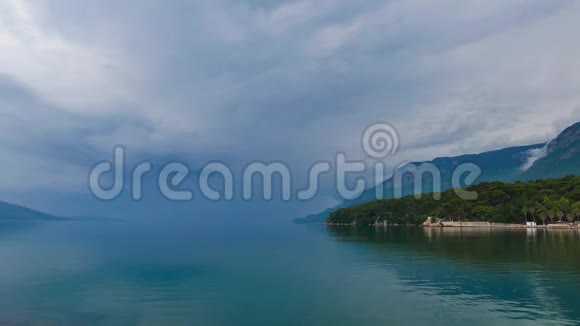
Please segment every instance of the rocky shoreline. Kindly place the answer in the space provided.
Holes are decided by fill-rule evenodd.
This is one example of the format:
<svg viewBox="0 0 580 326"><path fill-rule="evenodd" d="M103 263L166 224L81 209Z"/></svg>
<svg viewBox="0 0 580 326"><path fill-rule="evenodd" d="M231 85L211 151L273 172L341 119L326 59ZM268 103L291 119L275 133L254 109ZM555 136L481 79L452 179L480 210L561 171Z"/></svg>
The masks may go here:
<svg viewBox="0 0 580 326"><path fill-rule="evenodd" d="M580 230L580 225L576 224L560 223L545 225L535 225L513 224L502 223L482 222L459 222L455 221L451 222L445 221L430 222L429 220L421 225L409 224L394 224L380 223L370 224L367 226L382 227L415 227L438 228L487 228L520 229L555 229L560 230L565 229L576 230ZM357 226L357 223L333 223L325 222L324 225L331 226Z"/></svg>
<svg viewBox="0 0 580 326"><path fill-rule="evenodd" d="M576 224L560 224L538 225L509 224L503 223L479 222L438 222L440 223L425 224L425 223L421 226L425 227L444 228L452 227L450 228L495 228L530 229L580 229L580 226Z"/></svg>
<svg viewBox="0 0 580 326"><path fill-rule="evenodd" d="M580 229L580 225L573 223L555 223L546 225L526 224L495 223L489 222L451 221L447 221L439 220L433 221L433 218L429 217L422 225L424 227L458 227L481 228L514 228L537 229Z"/></svg>

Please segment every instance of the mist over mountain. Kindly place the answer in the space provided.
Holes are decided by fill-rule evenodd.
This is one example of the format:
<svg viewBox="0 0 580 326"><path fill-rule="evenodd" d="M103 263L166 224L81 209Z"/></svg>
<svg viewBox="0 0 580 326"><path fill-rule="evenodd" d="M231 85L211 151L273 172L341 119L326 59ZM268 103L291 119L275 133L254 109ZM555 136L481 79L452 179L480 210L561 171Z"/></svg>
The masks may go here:
<svg viewBox="0 0 580 326"><path fill-rule="evenodd" d="M440 157L424 162L412 162L412 164L419 165L423 163L432 163L439 169L442 179L441 191L451 189L451 176L456 167L464 163L474 163L481 168L482 173L476 180L474 184L493 181L512 182L520 180L529 180L561 177L572 174L580 175L580 122L567 128L554 139L544 144L537 144L526 146L511 147L477 154L470 154L453 157ZM392 176L380 185L367 189L357 199L345 201L335 207L329 208L320 213L293 220L298 223L321 223L325 221L329 214L339 209L376 200L376 187L384 187L383 199L393 198L394 181ZM411 195L414 190L414 178L410 175L403 176L402 195ZM433 191L431 177L423 174L423 186L422 193L428 193Z"/></svg>
<svg viewBox="0 0 580 326"><path fill-rule="evenodd" d="M170 201L158 194L157 185L152 176L148 176L144 181L145 202L132 200L126 192L118 199L108 202L101 201L88 193L81 193L64 196L48 192L38 196L40 205L48 208L53 215L26 208L26 203L21 206L0 201L0 219L39 220L59 220L57 216L84 215L95 215L113 217L135 216L202 217L207 215L218 216L236 216L242 214L250 216L269 215L271 211L280 211L282 215L291 213L286 209L293 203L259 201L255 202L237 201L234 208L226 202L216 202L207 200L197 194L193 201L181 203ZM436 166L441 174L441 190L450 189L452 175L457 166L466 163L473 163L480 167L482 172L475 183L494 181L513 182L520 180L529 180L562 177L571 174L580 174L580 123L576 123L563 131L555 138L547 143L512 147L475 154L469 154L451 157L439 157L430 161L409 163L417 166L423 163L430 163ZM338 209L376 200L376 187L383 187L383 199L394 198L395 183L392 176L379 185L367 189L356 199L344 201L319 213L293 220L298 223L319 223L324 221L330 213ZM412 175L406 174L403 178L401 193L406 196L414 192L414 180ZM433 191L433 181L430 175L424 174L421 192L426 193Z"/></svg>
<svg viewBox="0 0 580 326"><path fill-rule="evenodd" d="M580 121L567 128L557 137L548 143L545 150L545 156L539 159L528 169L521 174L519 178L523 180L530 180L548 178L554 178L572 174L580 174Z"/></svg>

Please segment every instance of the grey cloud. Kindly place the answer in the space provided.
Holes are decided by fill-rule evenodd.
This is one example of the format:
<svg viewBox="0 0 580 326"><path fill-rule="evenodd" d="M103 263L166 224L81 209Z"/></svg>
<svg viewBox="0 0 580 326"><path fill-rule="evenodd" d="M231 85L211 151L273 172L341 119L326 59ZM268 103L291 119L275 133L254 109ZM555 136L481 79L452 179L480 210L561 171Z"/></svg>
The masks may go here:
<svg viewBox="0 0 580 326"><path fill-rule="evenodd" d="M4 101L0 109L7 132L14 131L19 120L34 116L34 133L18 140L27 155L53 157L82 169L92 161L107 158L114 144L124 143L140 157L178 156L203 161L217 158L233 161L264 159L286 160L301 168L341 150L360 156L360 135L364 127L375 121L389 121L400 129L402 140L401 160L412 160L535 142L558 131L552 123L579 117L575 108L580 98L572 89L579 79L580 45L562 34L579 28L580 10L573 1L550 2L542 1L374 1L356 2L343 0L261 1L111 1L85 2L61 0L34 2L10 0L27 4L34 26L42 32L32 50L42 58L48 51L41 40L50 39L75 65L68 66L56 91L37 71L20 67L3 71L18 86L2 87ZM57 101L65 90L80 94L72 104ZM50 61L55 67L45 67L58 80L61 63ZM8 25L18 27L18 15L12 15ZM28 48L5 43L16 53ZM566 69L563 75L554 73L553 64ZM27 35L11 31L10 36L18 40Z"/></svg>

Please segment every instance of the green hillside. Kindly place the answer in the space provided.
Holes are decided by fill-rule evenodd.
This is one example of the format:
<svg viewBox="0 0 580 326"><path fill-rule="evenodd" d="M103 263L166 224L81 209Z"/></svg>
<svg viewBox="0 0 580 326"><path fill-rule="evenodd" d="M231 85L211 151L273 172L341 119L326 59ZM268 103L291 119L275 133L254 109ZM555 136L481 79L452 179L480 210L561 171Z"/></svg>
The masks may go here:
<svg viewBox="0 0 580 326"><path fill-rule="evenodd" d="M580 176L569 176L564 178L541 180L529 182L504 183L500 182L483 183L467 188L468 191L475 191L478 195L477 200L469 200L461 199L452 189L441 193L441 200L435 200L433 194L424 194L421 199L417 199L413 196L409 196L398 199L382 200L348 208L344 208L332 213L326 222L334 224L369 224L385 222L391 224L421 224L429 216L450 220L499 222L506 223L522 223L527 220L535 220L540 224L544 218L548 223L563 220L575 220L580 217Z"/></svg>
<svg viewBox="0 0 580 326"><path fill-rule="evenodd" d="M576 123L565 130L555 139L550 142L547 147L547 155L537 161L526 171L520 176L519 180L529 180L559 177L572 174L576 175L580 174L580 123Z"/></svg>
<svg viewBox="0 0 580 326"><path fill-rule="evenodd" d="M521 172L521 167L526 161L530 150L542 148L545 144L536 144L534 145L513 147L476 154L470 154L453 157L440 157L428 162L413 162L413 164L430 163L434 164L441 172L442 182L441 189L446 190L451 188L451 179L454 169L459 165L465 163L476 163L482 170L482 174L475 182L499 181L511 182L517 180ZM354 200L344 201L340 205L328 209L320 213L301 218L294 220L298 223L322 223L328 218L329 214L339 209L364 203L376 200L375 194L377 189L374 187L368 189L358 198ZM393 198L394 181L390 178L381 184L383 188L384 199L388 199ZM411 178L404 178L402 194L412 194L414 190L414 180ZM428 193L433 191L431 180L425 179L423 183L424 187L421 192Z"/></svg>
<svg viewBox="0 0 580 326"><path fill-rule="evenodd" d="M554 139L548 143L525 146L512 147L478 154L471 154L454 157L441 157L428 162L434 164L440 170L442 178L441 190L451 189L450 179L455 167L463 163L476 163L482 170L482 175L476 180L475 184L496 181L505 182L526 181L551 178L559 178L569 175L580 175L580 122L567 128ZM367 189L358 199L343 202L320 213L294 220L298 223L322 223L328 218L330 214L340 209L374 201L375 187ZM393 198L393 179L388 179L380 185L384 188L384 199ZM402 194L413 194L414 178L404 178ZM537 160L525 171L521 171L524 164L533 156L532 152L543 152L545 156ZM433 191L430 180L423 181L424 187L421 191L425 194ZM413 162L418 165L423 162Z"/></svg>

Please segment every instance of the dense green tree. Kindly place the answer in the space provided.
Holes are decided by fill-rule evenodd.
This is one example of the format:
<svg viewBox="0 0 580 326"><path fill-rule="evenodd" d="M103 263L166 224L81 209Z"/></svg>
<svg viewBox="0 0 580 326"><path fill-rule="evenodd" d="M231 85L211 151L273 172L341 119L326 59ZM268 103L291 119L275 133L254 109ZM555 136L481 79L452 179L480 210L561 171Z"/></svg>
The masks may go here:
<svg viewBox="0 0 580 326"><path fill-rule="evenodd" d="M522 223L531 218L535 221L538 216L545 225L548 218L553 224L557 219L580 220L580 198L578 190L580 186L580 176L570 176L560 179L539 180L531 182L507 183L495 182L478 184L467 189L479 193L476 200L463 200L452 190L440 193L440 200L436 200L432 194L424 194L420 199L410 196L397 199L381 200L339 210L331 214L328 223L345 223L349 224L356 222L362 224L384 223L395 224L420 224L429 216L447 220L484 221L510 223Z"/></svg>
<svg viewBox="0 0 580 326"><path fill-rule="evenodd" d="M481 205L474 207L472 211L481 221L489 220L492 216L493 211L492 207Z"/></svg>
<svg viewBox="0 0 580 326"><path fill-rule="evenodd" d="M542 220L543 225L545 225L545 222L548 216L546 211L541 211L539 215L541 220Z"/></svg>
<svg viewBox="0 0 580 326"><path fill-rule="evenodd" d="M579 201L577 202L576 202L572 205L571 206L572 211L575 215L577 219L580 219L580 201Z"/></svg>
<svg viewBox="0 0 580 326"><path fill-rule="evenodd" d="M551 222L554 223L555 221L555 219L557 215L556 211L552 210L550 210L548 211L548 215L549 217Z"/></svg>
<svg viewBox="0 0 580 326"><path fill-rule="evenodd" d="M559 222L562 222L563 218L565 215L565 213L564 212L560 210L561 211L557 211L556 214L558 218Z"/></svg>
<svg viewBox="0 0 580 326"><path fill-rule="evenodd" d="M530 209L528 207L524 206L521 211L524 217L524 219L527 223L528 212L529 214Z"/></svg>

